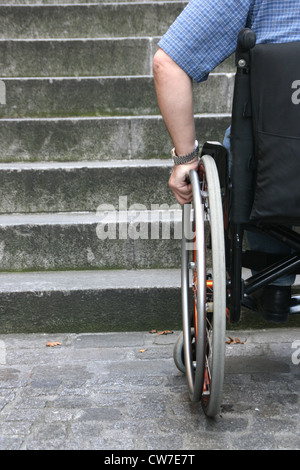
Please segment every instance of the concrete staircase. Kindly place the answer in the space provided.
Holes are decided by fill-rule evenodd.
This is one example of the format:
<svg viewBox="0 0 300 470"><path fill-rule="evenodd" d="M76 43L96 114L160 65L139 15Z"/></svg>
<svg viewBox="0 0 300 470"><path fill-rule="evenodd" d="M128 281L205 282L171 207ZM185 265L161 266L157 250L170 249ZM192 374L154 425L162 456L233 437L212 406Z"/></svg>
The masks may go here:
<svg viewBox="0 0 300 470"><path fill-rule="evenodd" d="M159 38L185 6L182 1L122 2L80 2L64 4L59 0L5 0L0 6L0 152L0 333L21 332L73 332L143 330L153 328L181 328L180 297L180 241L181 211L167 186L171 165L169 152L172 145L157 107L152 75L152 58ZM195 86L195 107L198 138L203 142L208 139L221 140L229 121L233 76L233 68L230 60L219 67L205 84Z"/></svg>

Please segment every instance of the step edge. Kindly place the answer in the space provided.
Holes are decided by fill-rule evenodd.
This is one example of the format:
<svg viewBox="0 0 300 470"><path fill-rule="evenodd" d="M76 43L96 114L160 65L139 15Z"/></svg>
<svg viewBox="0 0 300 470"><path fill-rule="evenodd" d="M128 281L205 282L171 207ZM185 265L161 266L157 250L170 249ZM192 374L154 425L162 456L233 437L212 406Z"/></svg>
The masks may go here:
<svg viewBox="0 0 300 470"><path fill-rule="evenodd" d="M23 292L68 291L108 290L129 290L146 289L169 288L180 288L180 269L142 269L140 270L111 270L71 271L25 272L10 273L6 272L0 273L0 294L6 293Z"/></svg>

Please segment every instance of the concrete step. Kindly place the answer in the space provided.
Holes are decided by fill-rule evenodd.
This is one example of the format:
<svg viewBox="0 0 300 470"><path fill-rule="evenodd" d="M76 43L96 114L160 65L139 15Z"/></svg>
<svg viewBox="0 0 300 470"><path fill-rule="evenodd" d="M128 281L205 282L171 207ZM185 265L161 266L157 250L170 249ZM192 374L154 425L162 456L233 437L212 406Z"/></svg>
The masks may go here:
<svg viewBox="0 0 300 470"><path fill-rule="evenodd" d="M149 208L149 204L174 204L173 196L167 185L172 162L160 160L131 160L133 161L89 162L62 162L4 163L0 164L0 183L2 195L0 202L0 213L41 212L95 211L100 204L110 204L117 207L119 200L119 196L127 196L129 206L133 204L144 204Z"/></svg>
<svg viewBox="0 0 300 470"><path fill-rule="evenodd" d="M138 38L125 38L105 39L101 38L87 39L54 39L44 40L36 39L21 40L15 39L0 40L0 68L2 77L42 77L65 76L97 76L102 75L107 76L114 75L150 75L152 71L152 58L155 51L158 38L156 40L150 37L142 37Z"/></svg>
<svg viewBox="0 0 300 470"><path fill-rule="evenodd" d="M79 333L118 331L182 330L181 305L180 271L176 269L148 270L86 271L78 271L15 273L0 273L0 334L33 333L62 333L66 332ZM274 323L263 321L259 315L247 309L242 309L242 323L230 326L234 331L241 328L256 329L274 328ZM283 327L290 326L299 328L300 315L293 315ZM292 289L299 295L299 285Z"/></svg>
<svg viewBox="0 0 300 470"><path fill-rule="evenodd" d="M23 214L0 215L0 271L14 271L61 270L169 268L179 267L178 261L180 251L181 229L181 207L175 203L168 212L168 205L151 205L148 210L135 210L123 196L115 210L108 211L104 210L107 206L99 207L97 212L89 213Z"/></svg>
<svg viewBox="0 0 300 470"><path fill-rule="evenodd" d="M5 5L15 5L24 4L29 5L31 4L36 5L57 4L59 5L68 3L69 4L73 4L106 3L127 3L131 2L136 3L147 2L150 0L66 0L52 0L3 0L3 4L5 1ZM151 2L159 2L162 0L151 0ZM173 1L178 1L176 0L170 0Z"/></svg>
<svg viewBox="0 0 300 470"><path fill-rule="evenodd" d="M160 37L125 37L125 38L49 39L0 39L0 63L1 77L44 77L95 76L152 75L152 61ZM229 57L215 71L222 72L234 72L233 57Z"/></svg>
<svg viewBox="0 0 300 470"><path fill-rule="evenodd" d="M8 118L27 117L48 117L93 116L148 115L159 114L156 97L153 76L110 77L52 78L8 78L2 80L2 87L5 87L5 102L0 107L0 117ZM234 76L230 73L213 73L207 81L200 85L195 83L194 90L195 113L229 113L231 109L232 96L234 81Z"/></svg>
<svg viewBox="0 0 300 470"><path fill-rule="evenodd" d="M77 118L4 119L0 119L0 161L91 161L96 160L100 161L130 159L166 158L170 161L170 151L172 144L163 122L161 116L138 116L136 117ZM204 115L196 115L195 121L198 139L201 144L208 140L214 140L223 141L224 133L230 123L230 114L218 114Z"/></svg>
<svg viewBox="0 0 300 470"><path fill-rule="evenodd" d="M52 332L80 332L131 331L158 329L181 329L180 271L176 270L149 270L125 271L120 270L116 271L61 272L4 273L0 274L0 334L15 333Z"/></svg>
<svg viewBox="0 0 300 470"><path fill-rule="evenodd" d="M187 2L177 1L169 1L165 2L105 3L84 4L42 5L38 4L32 5L2 5L0 9L1 13L0 20L0 38L6 39L59 38L86 38L140 36L159 36L163 34L183 9Z"/></svg>
<svg viewBox="0 0 300 470"><path fill-rule="evenodd" d="M157 108L152 76L152 58L157 48L157 41L183 6L182 2L135 2L134 13L130 13L132 2L117 4L68 0L68 5L63 5L64 0L4 0L6 5L0 6L0 75L0 181L2 192L0 207L0 297L1 333L59 331L110 331L181 328L180 274L181 212L167 184L172 163L169 156L171 142ZM199 140L221 140L229 122L232 81L232 58L222 64L201 88L195 89L196 124Z"/></svg>

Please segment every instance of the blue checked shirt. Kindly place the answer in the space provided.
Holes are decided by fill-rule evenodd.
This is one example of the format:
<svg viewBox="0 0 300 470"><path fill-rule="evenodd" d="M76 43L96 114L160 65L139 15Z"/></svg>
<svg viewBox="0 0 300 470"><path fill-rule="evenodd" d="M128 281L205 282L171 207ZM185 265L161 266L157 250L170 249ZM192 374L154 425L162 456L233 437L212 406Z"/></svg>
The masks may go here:
<svg viewBox="0 0 300 470"><path fill-rule="evenodd" d="M159 42L159 46L192 78L198 82L206 80L212 70L235 51L239 31L246 26L254 30L257 36L257 43L270 43L300 41L300 0L191 0L186 7Z"/></svg>

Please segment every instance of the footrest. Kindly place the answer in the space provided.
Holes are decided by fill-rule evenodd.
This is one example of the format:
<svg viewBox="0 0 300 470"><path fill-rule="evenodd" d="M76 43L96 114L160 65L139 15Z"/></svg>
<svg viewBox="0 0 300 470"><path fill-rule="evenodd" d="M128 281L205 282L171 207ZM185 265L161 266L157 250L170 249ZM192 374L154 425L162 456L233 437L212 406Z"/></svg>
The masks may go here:
<svg viewBox="0 0 300 470"><path fill-rule="evenodd" d="M289 315L295 315L300 314L300 295L295 295L291 297L291 302L290 311ZM258 312L257 306L255 300L252 296L245 296L242 300L242 305L247 308L254 311Z"/></svg>

